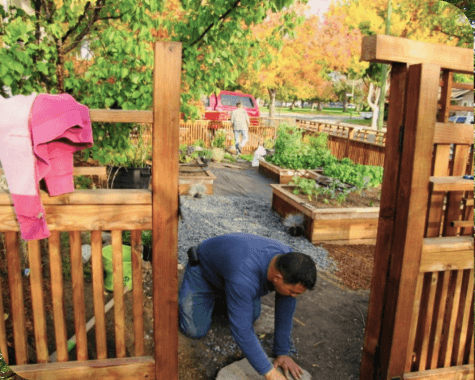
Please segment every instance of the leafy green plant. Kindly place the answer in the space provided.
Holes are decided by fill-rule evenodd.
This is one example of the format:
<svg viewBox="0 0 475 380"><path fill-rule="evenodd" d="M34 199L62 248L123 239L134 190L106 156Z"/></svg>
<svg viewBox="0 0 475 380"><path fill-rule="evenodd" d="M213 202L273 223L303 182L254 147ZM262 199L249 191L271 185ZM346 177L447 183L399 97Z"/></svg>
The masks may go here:
<svg viewBox="0 0 475 380"><path fill-rule="evenodd" d="M332 162L324 166L323 174L330 177L338 179L345 183L353 185L360 189L364 189L370 187L376 187L382 183L383 173L383 168L378 166L374 166L355 164L347 158L338 161Z"/></svg>
<svg viewBox="0 0 475 380"><path fill-rule="evenodd" d="M226 131L223 129L220 129L216 130L213 141L211 142L211 146L214 148L220 148L224 149L225 148L226 136Z"/></svg>
<svg viewBox="0 0 475 380"><path fill-rule="evenodd" d="M231 154L227 153L224 154L224 159L229 160L231 162L236 162L236 158L234 158Z"/></svg>
<svg viewBox="0 0 475 380"><path fill-rule="evenodd" d="M313 196L317 197L319 193L317 189L317 186L315 180L303 178L296 176L294 176L289 184L290 185L296 185L296 189L292 190L295 195L302 194L306 195L308 197L309 201L312 201L312 196Z"/></svg>
<svg viewBox="0 0 475 380"><path fill-rule="evenodd" d="M338 161L335 157L331 155L330 150L326 148L327 138L327 134L321 134L316 137L310 137L302 138L302 130L294 126L287 124L281 124L278 130L277 137L274 148L276 152L271 156L265 156L265 160L283 168L294 169L314 169L317 167L324 166L327 162Z"/></svg>
<svg viewBox="0 0 475 380"><path fill-rule="evenodd" d="M198 146L202 148L205 148L205 144L203 140L199 139L195 141L192 145L194 146Z"/></svg>
<svg viewBox="0 0 475 380"><path fill-rule="evenodd" d="M151 246L152 242L152 231L150 230L143 230L142 233L142 244L145 245ZM130 231L123 231L122 236L122 241L123 245L131 245L131 235Z"/></svg>
<svg viewBox="0 0 475 380"><path fill-rule="evenodd" d="M74 179L74 185L75 189L89 189L93 183L93 181L90 177L80 176L75 176Z"/></svg>
<svg viewBox="0 0 475 380"><path fill-rule="evenodd" d="M266 139L264 143L264 148L269 149L273 149L275 146L275 140L271 139Z"/></svg>

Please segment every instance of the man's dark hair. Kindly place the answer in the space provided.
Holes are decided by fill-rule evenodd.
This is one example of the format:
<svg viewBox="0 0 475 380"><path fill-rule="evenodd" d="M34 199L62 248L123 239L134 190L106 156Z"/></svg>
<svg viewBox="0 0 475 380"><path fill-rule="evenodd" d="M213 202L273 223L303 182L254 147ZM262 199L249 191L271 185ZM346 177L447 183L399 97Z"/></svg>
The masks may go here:
<svg viewBox="0 0 475 380"><path fill-rule="evenodd" d="M237 103L236 103L237 108L238 107L242 104L239 100Z"/></svg>
<svg viewBox="0 0 475 380"><path fill-rule="evenodd" d="M300 283L309 290L313 289L315 285L317 276L316 266L315 263L311 257L305 254L297 252L292 252L285 254L283 254L277 257L275 264L276 269L281 273L285 282L294 285Z"/></svg>

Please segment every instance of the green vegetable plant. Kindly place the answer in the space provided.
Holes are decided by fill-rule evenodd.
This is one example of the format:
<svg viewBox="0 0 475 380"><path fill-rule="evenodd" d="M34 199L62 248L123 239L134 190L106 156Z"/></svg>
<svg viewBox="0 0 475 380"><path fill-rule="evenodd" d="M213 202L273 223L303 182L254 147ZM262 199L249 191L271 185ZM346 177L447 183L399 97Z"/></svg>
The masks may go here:
<svg viewBox="0 0 475 380"><path fill-rule="evenodd" d="M214 138L212 142L211 141L211 146L214 148L220 148L224 149L225 148L226 136L226 131L223 129L219 129L217 130L216 130Z"/></svg>
<svg viewBox="0 0 475 380"><path fill-rule="evenodd" d="M329 162L338 161L335 157L331 155L330 150L326 148L328 135L322 133L316 137L310 136L302 138L303 131L297 127L287 124L282 124L279 128L275 142L275 153L271 156L265 156L266 160L282 168L295 169L315 169L316 167L323 166Z"/></svg>

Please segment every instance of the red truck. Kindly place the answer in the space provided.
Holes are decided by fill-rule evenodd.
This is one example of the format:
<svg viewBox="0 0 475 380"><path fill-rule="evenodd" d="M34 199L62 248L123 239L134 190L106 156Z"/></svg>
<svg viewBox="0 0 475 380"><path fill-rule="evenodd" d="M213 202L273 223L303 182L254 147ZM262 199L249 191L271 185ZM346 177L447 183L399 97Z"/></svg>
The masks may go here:
<svg viewBox="0 0 475 380"><path fill-rule="evenodd" d="M251 125L258 125L258 117L260 117L260 112L258 104L252 95L251 95L238 92L222 91L217 95L213 94L204 100L205 106L205 120L229 120L232 111L236 109L236 103L240 101L250 118Z"/></svg>

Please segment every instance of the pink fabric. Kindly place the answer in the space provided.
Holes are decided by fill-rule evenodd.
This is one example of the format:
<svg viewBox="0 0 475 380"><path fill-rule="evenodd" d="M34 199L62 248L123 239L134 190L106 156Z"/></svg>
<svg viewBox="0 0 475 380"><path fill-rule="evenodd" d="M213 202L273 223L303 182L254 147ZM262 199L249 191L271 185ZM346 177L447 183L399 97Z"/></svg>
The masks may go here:
<svg viewBox="0 0 475 380"><path fill-rule="evenodd" d="M30 123L34 153L37 159L36 172L37 180L44 178L49 192L52 196L64 194L74 191L74 187L72 174L73 170L73 152L92 146L93 142L91 123L88 108L80 104L69 94L52 95L46 94L41 94L36 98L31 111Z"/></svg>
<svg viewBox="0 0 475 380"><path fill-rule="evenodd" d="M0 155L9 186L20 227L22 238L26 240L43 239L50 235L45 216L45 211L41 203L38 184L41 179L45 179L50 196L60 195L74 191L73 176L73 152L92 146L93 142L91 124L88 108L76 102L74 98L67 94L56 95L42 94L38 95L34 94L29 97L18 96L0 102L0 107L3 116L5 111L8 117L0 120Z"/></svg>

